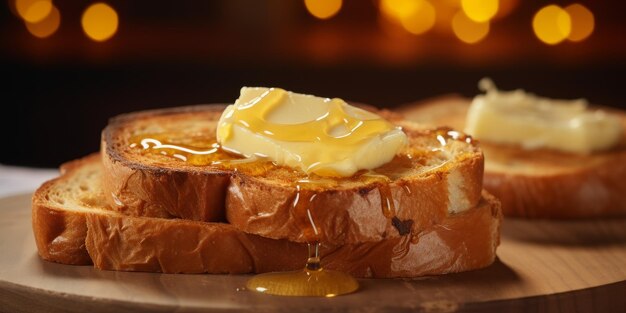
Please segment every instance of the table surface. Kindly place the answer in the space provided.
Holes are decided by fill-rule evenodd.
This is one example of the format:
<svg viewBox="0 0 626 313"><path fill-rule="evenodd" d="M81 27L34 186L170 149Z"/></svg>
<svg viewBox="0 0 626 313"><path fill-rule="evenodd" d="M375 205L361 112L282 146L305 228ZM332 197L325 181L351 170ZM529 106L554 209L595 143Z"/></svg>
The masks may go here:
<svg viewBox="0 0 626 313"><path fill-rule="evenodd" d="M22 194L33 191L44 182L59 175L59 169L37 168L23 167L0 164L0 198L9 196Z"/></svg>
<svg viewBox="0 0 626 313"><path fill-rule="evenodd" d="M37 255L30 223L30 194L0 199L0 311L21 312L128 312L151 311L164 312L229 311L251 309L261 312L324 311L400 312L405 311L442 312L508 311L513 312L626 312L626 219L589 220L583 221L537 221L509 219L503 223L502 243L498 250L498 258L493 265L485 269L463 273L413 279L360 279L361 289L353 294L331 298L281 297L260 294L242 289L250 275L191 275L100 271L88 266L69 266L42 261Z"/></svg>

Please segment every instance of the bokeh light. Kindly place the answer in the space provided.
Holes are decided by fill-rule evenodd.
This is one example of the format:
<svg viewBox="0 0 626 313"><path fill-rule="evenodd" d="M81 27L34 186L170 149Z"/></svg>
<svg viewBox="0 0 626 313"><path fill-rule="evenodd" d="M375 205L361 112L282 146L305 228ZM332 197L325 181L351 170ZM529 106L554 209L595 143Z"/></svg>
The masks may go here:
<svg viewBox="0 0 626 313"><path fill-rule="evenodd" d="M118 28L118 16L115 10L105 3L96 3L89 6L84 12L81 19L83 30L88 37L96 41L105 41L112 37L116 32Z"/></svg>
<svg viewBox="0 0 626 313"><path fill-rule="evenodd" d="M19 16L25 21L31 23L35 23L41 21L48 16L51 12L53 4L50 0L16 0L15 5L16 10Z"/></svg>
<svg viewBox="0 0 626 313"><path fill-rule="evenodd" d="M455 15L452 20L452 28L457 38L462 41L466 43L471 44L477 43L484 39L489 32L490 28L490 22L477 22L471 19L465 15L463 11L458 11Z"/></svg>
<svg viewBox="0 0 626 313"><path fill-rule="evenodd" d="M487 22L497 14L499 5L499 0L462 0L461 5L464 12L467 17L476 22Z"/></svg>
<svg viewBox="0 0 626 313"><path fill-rule="evenodd" d="M418 4L415 8L410 14L402 17L400 19L401 24L405 30L415 35L422 34L431 29L435 23L436 18L436 14L435 9L431 3L427 1L423 0L414 0Z"/></svg>
<svg viewBox="0 0 626 313"><path fill-rule="evenodd" d="M332 17L337 14L340 10L342 6L342 0L304 0L305 5L309 13L315 17L321 19L328 19Z"/></svg>
<svg viewBox="0 0 626 313"><path fill-rule="evenodd" d="M571 19L571 32L567 38L568 40L577 42L585 39L592 34L595 26L595 21L593 13L588 9L584 6L576 3L566 7L565 10L569 15Z"/></svg>
<svg viewBox="0 0 626 313"><path fill-rule="evenodd" d="M570 35L571 27L571 19L568 13L560 7L556 5L548 5L539 10L535 15L532 22L533 30L538 38L545 43L552 45L557 44L565 39Z"/></svg>
<svg viewBox="0 0 626 313"><path fill-rule="evenodd" d="M436 20L436 10L432 3L426 0L380 0L379 5L380 11L385 19L400 30L403 30L402 33L407 32L416 35L423 34L434 27ZM383 27L387 26L383 23Z"/></svg>
<svg viewBox="0 0 626 313"><path fill-rule="evenodd" d="M52 6L49 14L43 19L35 23L30 23L26 22L26 27L29 32L34 36L40 38L45 38L50 36L56 32L60 25L61 19L60 12L56 7Z"/></svg>
<svg viewBox="0 0 626 313"><path fill-rule="evenodd" d="M417 10L419 6L418 2L414 0L381 0L379 6L382 13L389 18L399 20L406 18L413 14Z"/></svg>

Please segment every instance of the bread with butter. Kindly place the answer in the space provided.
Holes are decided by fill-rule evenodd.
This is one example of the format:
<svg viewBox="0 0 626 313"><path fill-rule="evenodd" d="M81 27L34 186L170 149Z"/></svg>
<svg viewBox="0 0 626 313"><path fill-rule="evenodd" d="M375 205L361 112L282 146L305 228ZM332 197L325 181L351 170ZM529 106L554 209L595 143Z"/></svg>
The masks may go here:
<svg viewBox="0 0 626 313"><path fill-rule="evenodd" d="M386 238L412 237L456 214L475 207L481 199L483 165L482 152L461 134L444 129L425 129L408 121L394 120L408 136L409 145L390 162L372 171L345 178L309 177L302 171L260 160L252 162L219 151L213 155L192 154L176 156L177 151L168 151L164 144L173 143L198 152L211 150L215 141L216 123L224 107L220 105L208 105L132 113L112 119L102 135L103 188L105 197L110 208L124 214L143 217L178 218L209 222L228 222L242 231L276 239L286 239L296 242L307 242L308 218L314 221L319 232L317 237L321 242L338 245L379 241ZM300 196L299 187L315 194L315 199L307 204L304 214L294 204ZM392 201L392 207L385 207L387 200ZM159 144L163 149L154 151L154 146ZM311 181L303 187L303 180Z"/></svg>
<svg viewBox="0 0 626 313"><path fill-rule="evenodd" d="M577 218L619 216L626 216L626 139L625 134L615 147L608 150L584 154L561 152L548 149L526 150L516 146L496 144L481 141L480 145L485 155L485 167L484 188L501 200L503 212L507 216L515 216L537 218ZM459 96L451 95L404 105L399 111L405 118L431 127L445 125L458 129L464 129L466 116L471 100ZM611 109L604 110L619 117L626 135L626 114L622 111Z"/></svg>

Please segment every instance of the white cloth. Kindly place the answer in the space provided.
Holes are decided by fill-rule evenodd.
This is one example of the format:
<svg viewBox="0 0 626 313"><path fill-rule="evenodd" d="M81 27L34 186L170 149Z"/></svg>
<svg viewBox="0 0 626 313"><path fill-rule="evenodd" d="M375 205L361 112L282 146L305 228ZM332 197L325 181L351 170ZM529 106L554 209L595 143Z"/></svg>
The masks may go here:
<svg viewBox="0 0 626 313"><path fill-rule="evenodd" d="M24 167L8 166L0 164L0 198L15 195L34 192L43 182L59 175L59 171L56 169L40 169Z"/></svg>

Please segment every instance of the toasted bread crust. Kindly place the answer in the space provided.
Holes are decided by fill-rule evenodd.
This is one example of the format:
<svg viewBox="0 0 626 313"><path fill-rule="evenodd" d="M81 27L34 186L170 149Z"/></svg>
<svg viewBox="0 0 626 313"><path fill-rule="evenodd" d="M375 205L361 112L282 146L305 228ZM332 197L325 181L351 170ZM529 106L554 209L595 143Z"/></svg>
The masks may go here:
<svg viewBox="0 0 626 313"><path fill-rule="evenodd" d="M182 168L164 165L158 166L147 164L134 159L119 149L120 145L125 144L122 133L127 125L140 120L171 115L190 114L201 112L217 120L226 105L199 105L155 110L124 114L111 119L108 126L103 130L101 146L102 156L102 162L104 166L103 188L106 194L111 208L122 213L137 216L145 216L169 218L178 217L194 220L224 222L224 197L231 173L214 168Z"/></svg>
<svg viewBox="0 0 626 313"><path fill-rule="evenodd" d="M109 270L142 271L172 273L241 273L295 270L301 268L306 258L306 245L282 240L275 240L241 232L230 225L170 219L131 217L116 215L89 214L87 218L88 232L86 239L88 250L97 268ZM466 212L446 218L439 224L423 229L421 233L412 239L407 236L366 243L339 246L323 245L321 250L323 266L328 269L340 270L358 277L374 277L379 278L424 276L464 271L486 267L494 261L496 248L499 243L499 227L501 216L497 200L489 195L478 206Z"/></svg>
<svg viewBox="0 0 626 313"><path fill-rule="evenodd" d="M66 166L62 176L47 183L37 190L33 198L33 229L40 256L46 260L66 264L84 265L93 262L96 268L108 270L140 271L174 273L241 273L291 270L302 267L306 257L306 245L282 240L276 240L245 233L228 224L199 222L187 220L127 216L107 209L104 194L98 191L103 171L98 156L92 156ZM478 206L465 212L448 216L438 223L424 229L415 237L404 236L367 243L338 246L326 245L322 246L322 264L327 268L348 272L358 277L412 277L464 271L485 267L493 262L498 241L501 216L499 202L486 193Z"/></svg>
<svg viewBox="0 0 626 313"><path fill-rule="evenodd" d="M224 211L229 222L244 231L276 239L286 239L297 242L306 242L303 230L291 216L293 200L296 196L295 183L300 178L290 171L282 170L280 174L258 175L223 169L218 166L193 166L170 160L152 160L140 159L128 149L126 139L138 123L150 124L151 119L158 119L163 124L191 119L189 112L202 116L202 123L214 122L219 118L223 105L141 112L114 118L103 133L102 144L104 172L103 187L111 208L124 214L136 216L169 218L176 217L200 221L224 221ZM482 152L471 143L454 142L452 156L445 166L425 173L400 175L390 185L396 208L395 217L385 217L376 183L353 183L322 189L309 208L323 232L318 239L331 244L360 243L401 236L398 229L399 221L405 223L413 234L442 221L451 212L461 211L475 206L481 198L483 166ZM422 137L433 136L435 130L423 130L410 123L399 121L416 146Z"/></svg>
<svg viewBox="0 0 626 313"><path fill-rule="evenodd" d="M624 137L617 147L610 150L587 155L570 154L545 150L528 151L515 147L491 144L482 141L481 147L485 154L485 169L484 188L501 200L503 212L507 216L542 218L578 218L620 216L626 216L626 130L626 114L621 111L608 109L606 110L621 117L624 125ZM465 123L465 116L471 100L455 96L446 96L430 100L406 105L401 111L407 119L433 125L445 125L463 130Z"/></svg>
<svg viewBox="0 0 626 313"><path fill-rule="evenodd" d="M400 179L389 184L390 194L395 207L395 214L393 218L385 216L382 205L381 190L377 184L363 186L358 189L337 190L332 189L315 192L315 198L307 204L310 217L319 232L320 241L340 244L349 243L362 243L403 236L416 236L424 230L440 223L449 216L449 207L451 203L448 189L450 184L463 184L467 189L463 191L471 208L479 202L482 183L482 159L473 156L459 162L444 171L434 171L428 175L404 180ZM246 232L276 239L286 239L297 242L305 242L309 240L304 232L306 228L300 225L302 218L298 216L294 209L294 202L299 193L295 186L271 186L262 178L239 175L234 175L228 188L226 203L226 213L228 222ZM460 173L452 183L450 173ZM406 225L407 229L403 229L398 223Z"/></svg>
<svg viewBox="0 0 626 313"><path fill-rule="evenodd" d="M170 171L144 165L130 166L126 163L118 160L108 154L102 154L102 162L106 173L103 178L103 188L109 197L110 207L119 212L130 215L169 218L180 217L191 220L220 222L225 220L224 213L224 208L226 189L230 181L230 174L216 171L201 172Z"/></svg>

